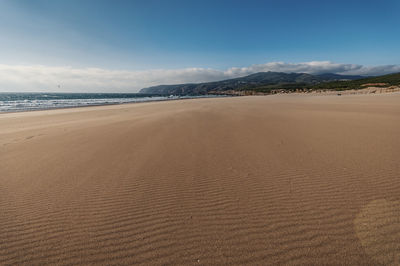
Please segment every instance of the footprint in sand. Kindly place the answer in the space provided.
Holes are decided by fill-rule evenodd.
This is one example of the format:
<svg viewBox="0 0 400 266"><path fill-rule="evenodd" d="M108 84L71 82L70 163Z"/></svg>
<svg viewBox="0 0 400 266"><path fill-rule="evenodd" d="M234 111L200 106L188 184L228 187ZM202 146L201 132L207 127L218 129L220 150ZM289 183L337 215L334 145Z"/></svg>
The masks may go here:
<svg viewBox="0 0 400 266"><path fill-rule="evenodd" d="M375 261L384 265L400 265L400 201L391 201L383 199L379 199L371 202L362 209L354 221L355 231L366 253Z"/></svg>

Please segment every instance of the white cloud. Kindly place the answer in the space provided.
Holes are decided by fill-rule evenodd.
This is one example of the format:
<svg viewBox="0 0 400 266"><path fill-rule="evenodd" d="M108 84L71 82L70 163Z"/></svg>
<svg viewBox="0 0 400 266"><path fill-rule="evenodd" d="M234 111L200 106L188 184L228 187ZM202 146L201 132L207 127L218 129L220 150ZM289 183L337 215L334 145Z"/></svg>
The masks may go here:
<svg viewBox="0 0 400 266"><path fill-rule="evenodd" d="M169 70L158 69L154 70L139 71L111 70L95 68L80 68L43 66L0 65L0 91L7 92L48 92L50 91L55 92L59 91L68 92L136 92L144 87L165 84L192 83L212 81L239 77L259 72L271 71L284 72L301 72L314 74L323 73L332 73L358 75L379 75L396 72L400 72L400 65L372 66L365 66L354 64L344 64L334 63L327 61L315 61L311 62L297 63L273 62L262 64L252 65L248 67L238 68L234 67L226 70L221 70L201 68L192 68Z"/></svg>

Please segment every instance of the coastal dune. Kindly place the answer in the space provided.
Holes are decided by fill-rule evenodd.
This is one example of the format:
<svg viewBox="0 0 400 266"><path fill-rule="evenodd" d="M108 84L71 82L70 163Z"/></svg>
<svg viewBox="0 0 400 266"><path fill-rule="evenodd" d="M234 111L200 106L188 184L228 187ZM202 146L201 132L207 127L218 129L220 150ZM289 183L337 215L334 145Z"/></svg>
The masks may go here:
<svg viewBox="0 0 400 266"><path fill-rule="evenodd" d="M399 265L400 255L400 93L375 95L320 96L295 94L285 95L200 99L0 114L0 264L68 265L117 264L243 265L294 264Z"/></svg>

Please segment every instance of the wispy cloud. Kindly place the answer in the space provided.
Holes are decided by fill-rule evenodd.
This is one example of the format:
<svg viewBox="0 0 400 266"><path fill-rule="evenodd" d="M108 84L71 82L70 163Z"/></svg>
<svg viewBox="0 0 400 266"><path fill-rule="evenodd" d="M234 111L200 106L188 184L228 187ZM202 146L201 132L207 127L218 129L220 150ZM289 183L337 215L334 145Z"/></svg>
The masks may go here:
<svg viewBox="0 0 400 266"><path fill-rule="evenodd" d="M358 75L380 75L389 73L400 72L400 65L370 66L366 66L355 64L346 64L334 63L327 61L315 61L311 62L297 63L273 62L262 64L252 65L248 67L238 68L234 67L226 70L219 70L207 68L190 68L170 70L161 69L141 71L111 70L96 68L82 68L62 67L9 65L0 65L0 91L7 92L26 92L30 91L45 92L53 91L74 92L136 92L144 87L163 84L190 83L213 81L244 76L254 73L267 71L288 72L301 72L314 74L323 73L332 73Z"/></svg>

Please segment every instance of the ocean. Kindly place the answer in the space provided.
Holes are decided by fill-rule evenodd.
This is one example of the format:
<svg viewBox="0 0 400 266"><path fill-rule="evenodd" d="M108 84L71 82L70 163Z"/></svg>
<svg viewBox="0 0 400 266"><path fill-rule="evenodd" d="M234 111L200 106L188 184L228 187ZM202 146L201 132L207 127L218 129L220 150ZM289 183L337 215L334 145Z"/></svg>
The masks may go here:
<svg viewBox="0 0 400 266"><path fill-rule="evenodd" d="M61 108L79 107L88 106L104 105L141 102L156 101L196 98L215 97L222 97L220 96L212 96L208 95L194 96L169 96L132 93L0 93L0 112L13 112L37 110L41 110Z"/></svg>

